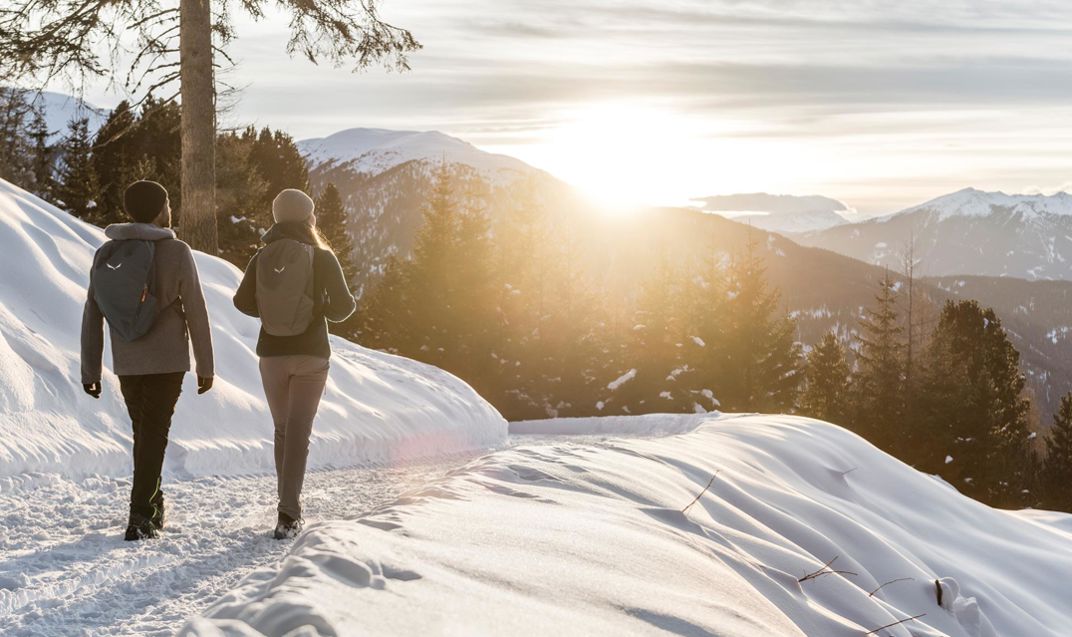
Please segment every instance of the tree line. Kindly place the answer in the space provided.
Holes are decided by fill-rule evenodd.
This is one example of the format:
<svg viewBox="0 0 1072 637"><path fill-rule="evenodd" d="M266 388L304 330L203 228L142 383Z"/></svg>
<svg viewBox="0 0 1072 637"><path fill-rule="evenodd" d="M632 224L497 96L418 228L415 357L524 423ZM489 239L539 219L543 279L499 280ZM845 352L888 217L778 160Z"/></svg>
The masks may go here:
<svg viewBox="0 0 1072 637"><path fill-rule="evenodd" d="M101 226L126 220L122 200L125 187L134 180L149 179L162 183L168 191L177 224L181 226L190 212L182 197L180 107L172 102L149 98L137 109L125 100L112 110L98 131L91 133L88 118L75 116L64 131L49 130L40 106L35 103L31 92L0 88L0 176L61 207L80 219ZM219 160L214 200L219 239L217 254L243 268L259 243L261 234L271 225L271 201L282 188L309 189L307 167L292 138L281 130L247 127L218 133L215 152ZM321 230L347 250L342 203L335 188L329 185L319 200Z"/></svg>
<svg viewBox="0 0 1072 637"><path fill-rule="evenodd" d="M695 263L661 259L630 301L608 298L571 253L581 249L555 219L526 207L490 231L486 215L457 191L449 166L440 166L412 259L392 259L379 283L364 297L357 319L342 330L360 343L434 364L463 377L510 418L705 411L797 413L841 424L918 469L942 477L966 494L996 506L1042 506L1072 510L1068 487L1072 480L1072 395L1066 397L1044 446L1030 427L1030 408L1018 354L993 310L972 301L948 301L927 332L906 317L910 294L889 274L878 283L874 300L844 337L832 331L807 348L798 342L795 322L766 278L761 244L754 236L731 256L708 255Z"/></svg>

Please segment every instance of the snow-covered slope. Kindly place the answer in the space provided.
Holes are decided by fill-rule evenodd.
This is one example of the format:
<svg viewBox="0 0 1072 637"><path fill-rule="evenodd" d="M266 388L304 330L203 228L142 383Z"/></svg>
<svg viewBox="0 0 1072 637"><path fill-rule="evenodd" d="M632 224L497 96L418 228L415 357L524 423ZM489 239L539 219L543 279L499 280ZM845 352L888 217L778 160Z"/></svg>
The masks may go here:
<svg viewBox="0 0 1072 637"><path fill-rule="evenodd" d="M833 425L791 417L737 416L711 419L690 433L658 439L526 445L488 455L445 481L403 497L395 504L358 520L317 523L299 538L280 568L258 572L199 619L194 619L179 635L323 634L400 635L662 635L882 637L1054 637L1067 636L1072 603L1065 584L1072 576L1072 536L1067 515L1010 512L991 509L885 455L859 437Z"/></svg>
<svg viewBox="0 0 1072 637"><path fill-rule="evenodd" d="M400 131L381 129L355 128L338 132L327 137L304 140L298 143L298 148L313 168L327 163L348 168L357 173L375 175L407 162L417 160L463 164L476 169L489 179L508 181L534 170L522 161L509 156L489 153L481 150L469 143L437 131Z"/></svg>
<svg viewBox="0 0 1072 637"><path fill-rule="evenodd" d="M47 91L43 91L39 93L33 92L28 93L29 98L35 106L42 110L50 134L50 141L55 142L62 138L67 132L70 121L86 118L90 136L94 135L107 119L109 111L92 105L77 97L65 94Z"/></svg>
<svg viewBox="0 0 1072 637"><path fill-rule="evenodd" d="M793 234L822 230L846 224L853 211L842 202L827 197L815 196L774 195L763 193L753 193L705 197L694 201L700 209L717 214L773 232Z"/></svg>
<svg viewBox="0 0 1072 637"><path fill-rule="evenodd" d="M868 262L900 268L902 260L901 253L908 242L914 240L922 274L932 276L969 275L1018 277L1032 280L1047 279L1072 280L1072 194L1062 192L1052 195L1012 195L969 188L940 197L889 216L849 225L832 228L798 237L804 245L826 248Z"/></svg>
<svg viewBox="0 0 1072 637"><path fill-rule="evenodd" d="M887 221L894 217L909 215L922 211L930 213L939 221L960 217L985 218L1001 211L1007 211L1025 220L1032 220L1051 216L1072 217L1072 194L1060 192L1050 196L1038 195L1007 194L1002 192L987 192L972 188L966 188L959 191L942 196L882 219Z"/></svg>
<svg viewBox="0 0 1072 637"><path fill-rule="evenodd" d="M84 395L79 384L78 361L81 313L92 253L103 240L103 232L74 218L6 182L0 181L0 314L0 477L42 470L76 476L94 473L121 475L129 471L130 428L115 376L106 371L104 394L98 402ZM414 361L377 352L335 338L330 380L313 435L311 466L375 463L499 444L505 439L507 424L495 410L462 381L443 371ZM230 300L241 273L227 262L198 253L196 257L211 314L218 377L212 392L199 397L189 377L172 426L167 470L181 474L221 474L270 469L272 427L261 387L254 348L259 324L235 311Z"/></svg>

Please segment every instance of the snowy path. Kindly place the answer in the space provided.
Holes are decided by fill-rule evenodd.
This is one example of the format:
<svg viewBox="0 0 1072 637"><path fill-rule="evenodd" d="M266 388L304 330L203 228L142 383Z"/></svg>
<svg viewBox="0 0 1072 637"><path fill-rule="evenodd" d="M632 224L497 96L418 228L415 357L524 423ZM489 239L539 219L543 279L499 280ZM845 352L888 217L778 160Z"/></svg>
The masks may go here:
<svg viewBox="0 0 1072 637"><path fill-rule="evenodd" d="M231 590L248 572L281 559L291 542L278 542L267 536L274 521L274 477L202 478L165 484L169 505L168 529L162 540L132 544L121 541L130 481L100 478L72 482L49 474L0 481L0 634L5 636L114 635L170 635L189 617ZM354 518L395 500L400 494L434 480L475 456L466 455L398 468L329 470L310 473L306 481L305 504L308 521Z"/></svg>

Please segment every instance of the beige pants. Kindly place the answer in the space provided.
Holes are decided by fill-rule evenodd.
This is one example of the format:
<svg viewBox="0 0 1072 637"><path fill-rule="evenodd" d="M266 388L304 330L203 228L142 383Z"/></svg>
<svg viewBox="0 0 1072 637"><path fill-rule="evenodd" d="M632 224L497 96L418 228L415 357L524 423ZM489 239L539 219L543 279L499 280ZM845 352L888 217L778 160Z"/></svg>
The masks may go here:
<svg viewBox="0 0 1072 637"><path fill-rule="evenodd" d="M291 355L260 358L260 369L264 390L275 426L274 451L279 502L278 511L296 519L301 519L300 497L304 479L312 425L326 384L329 367L328 359L304 355Z"/></svg>

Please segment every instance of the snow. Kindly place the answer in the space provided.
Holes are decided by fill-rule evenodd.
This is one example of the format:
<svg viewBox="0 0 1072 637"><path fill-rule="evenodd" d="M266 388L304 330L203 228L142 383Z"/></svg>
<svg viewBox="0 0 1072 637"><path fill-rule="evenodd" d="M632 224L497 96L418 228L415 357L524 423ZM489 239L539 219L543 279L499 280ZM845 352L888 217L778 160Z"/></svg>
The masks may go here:
<svg viewBox="0 0 1072 637"><path fill-rule="evenodd" d="M1072 194L1065 192L1058 192L1052 195L1040 195L1008 194L1001 192L987 192L972 188L966 188L957 192L945 195L916 206L883 218L887 220L897 216L910 214L922 211L937 211L939 221L957 217L989 217L996 209L1008 209L1014 214L1030 219L1047 216L1072 216Z"/></svg>
<svg viewBox="0 0 1072 637"><path fill-rule="evenodd" d="M694 200L701 210L713 213L769 231L794 234L819 231L846 224L856 212L838 200L820 196L773 195L765 193L752 193L706 197Z"/></svg>
<svg viewBox="0 0 1072 637"><path fill-rule="evenodd" d="M1072 578L1072 515L992 510L892 458L842 428L802 418L766 416L709 417L691 432L664 438L526 444L485 456L441 481L358 520L317 523L298 539L278 569L260 569L202 616L191 620L179 635L326 634L518 634L788 636L857 637L918 614L922 617L881 631L882 636L990 637L998 635L1066 636L1072 601L1062 583Z"/></svg>
<svg viewBox="0 0 1072 637"><path fill-rule="evenodd" d="M129 475L130 426L114 375L105 368L104 393L98 402L83 394L79 381L79 346L81 315L91 258L104 234L6 182L0 180L0 271L11 274L0 279L0 477L36 472L52 472L75 478L94 474L117 476ZM309 464L313 467L385 464L407 459L498 445L505 441L507 426L499 413L462 381L437 368L333 339L332 371L314 431ZM165 477L265 472L272 468L272 426L264 400L254 350L258 323L234 310L230 298L240 278L239 270L222 260L198 253L196 257L211 315L218 377L211 393L196 395L193 374L188 375L172 428Z"/></svg>
<svg viewBox="0 0 1072 637"><path fill-rule="evenodd" d="M510 435L593 435L648 436L671 435L692 431L711 416L706 414L650 414L634 416L615 416L564 418L521 421L510 422Z"/></svg>
<svg viewBox="0 0 1072 637"><path fill-rule="evenodd" d="M275 523L275 476L198 478L165 484L169 521L162 540L133 544L122 541L130 479L95 477L73 480L52 474L35 474L0 480L0 632L6 637L75 635L172 636L190 616L203 611L234 588L253 570L277 566L291 545L271 539L269 531ZM304 492L305 516L311 520L352 518L389 504L407 491L434 480L472 459L470 455L387 468L314 471L307 475Z"/></svg>
<svg viewBox="0 0 1072 637"><path fill-rule="evenodd" d="M347 165L357 173L378 174L409 161L424 160L467 165L496 180L512 180L520 176L531 173L534 169L518 159L481 150L469 143L437 131L401 131L365 128L355 128L338 132L327 137L303 140L298 143L299 150L312 166L332 162L338 165Z"/></svg>
<svg viewBox="0 0 1072 637"><path fill-rule="evenodd" d="M616 379L607 384L607 388L612 391L615 391L626 383L634 379L637 375L637 371L634 367Z"/></svg>

